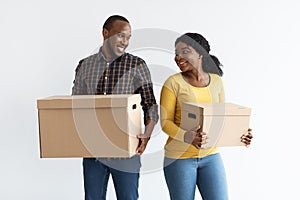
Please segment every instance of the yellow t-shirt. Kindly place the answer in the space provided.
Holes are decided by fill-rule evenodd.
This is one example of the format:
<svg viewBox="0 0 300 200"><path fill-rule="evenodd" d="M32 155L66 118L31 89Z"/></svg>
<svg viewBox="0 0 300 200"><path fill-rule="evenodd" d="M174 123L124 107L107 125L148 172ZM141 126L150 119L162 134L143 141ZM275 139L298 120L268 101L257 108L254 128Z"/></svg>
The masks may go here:
<svg viewBox="0 0 300 200"><path fill-rule="evenodd" d="M169 77L165 82L162 88L160 100L160 120L162 129L165 133L169 135L168 139L165 146L165 156L171 158L179 159L188 158L199 158L216 153L218 151L217 147L202 149L199 150L192 145L184 142L184 134L186 131L180 128L181 116L181 107L183 102L211 102L213 103L224 102L224 91L222 79L218 75L214 74L210 74L210 84L206 87L195 87L186 82L183 78L181 73L177 73Z"/></svg>

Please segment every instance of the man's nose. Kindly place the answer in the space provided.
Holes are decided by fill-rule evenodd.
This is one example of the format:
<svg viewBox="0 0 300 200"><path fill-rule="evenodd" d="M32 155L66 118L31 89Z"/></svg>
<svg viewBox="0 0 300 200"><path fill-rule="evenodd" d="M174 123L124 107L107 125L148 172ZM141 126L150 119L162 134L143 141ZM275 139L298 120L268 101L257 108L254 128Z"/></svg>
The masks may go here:
<svg viewBox="0 0 300 200"><path fill-rule="evenodd" d="M124 39L123 37L121 41L123 45L127 46L129 43L129 38L128 40L125 36Z"/></svg>

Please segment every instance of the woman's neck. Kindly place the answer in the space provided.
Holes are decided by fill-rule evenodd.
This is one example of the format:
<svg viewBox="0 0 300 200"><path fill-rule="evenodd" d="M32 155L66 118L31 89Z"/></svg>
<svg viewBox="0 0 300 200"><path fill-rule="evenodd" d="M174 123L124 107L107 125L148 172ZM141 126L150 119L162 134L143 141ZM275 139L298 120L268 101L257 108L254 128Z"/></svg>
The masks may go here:
<svg viewBox="0 0 300 200"><path fill-rule="evenodd" d="M210 77L209 74L203 71L194 70L192 71L182 72L182 74L185 80L190 84L196 87L204 87L208 85L210 81Z"/></svg>

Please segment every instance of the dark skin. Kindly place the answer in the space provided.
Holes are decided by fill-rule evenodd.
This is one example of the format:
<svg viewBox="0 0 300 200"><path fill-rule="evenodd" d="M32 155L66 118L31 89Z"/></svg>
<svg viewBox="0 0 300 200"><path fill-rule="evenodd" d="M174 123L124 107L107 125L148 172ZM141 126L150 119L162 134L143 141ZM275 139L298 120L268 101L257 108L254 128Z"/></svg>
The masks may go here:
<svg viewBox="0 0 300 200"><path fill-rule="evenodd" d="M186 82L195 87L204 87L208 86L210 82L210 78L208 73L204 72L202 66L202 56L192 47L182 42L177 42L175 52L176 55L174 60L180 69L183 77ZM196 127L196 128L186 131L184 137L184 141L187 143L192 144L195 148L200 149L205 143L206 145L207 134L201 131L201 127ZM241 140L248 148L251 143L253 137L252 133L252 129L249 128L246 133L241 136Z"/></svg>
<svg viewBox="0 0 300 200"><path fill-rule="evenodd" d="M146 125L144 134L141 134L137 136L139 139L139 145L136 150L137 154L142 154L145 150L149 140L150 140L151 135L155 125L156 124L155 121L151 120L147 120L146 123Z"/></svg>
<svg viewBox="0 0 300 200"><path fill-rule="evenodd" d="M129 41L131 37L131 28L129 23L120 20L116 20L112 25L113 26L109 29L111 30L105 29L103 29L102 33L104 40L102 49L103 53L109 62L110 61L111 61L122 55L125 51L129 44ZM145 126L145 130L144 134L141 134L137 136L139 139L139 145L136 150L137 155L138 154L142 154L145 150L152 133L153 130L156 123L152 120L147 120Z"/></svg>
<svg viewBox="0 0 300 200"><path fill-rule="evenodd" d="M131 37L131 28L129 23L120 20L116 20L112 25L110 29L109 30L105 28L103 29L102 33L104 40L102 49L103 53L108 61L111 61L122 55L125 51L129 44L129 41Z"/></svg>
<svg viewBox="0 0 300 200"><path fill-rule="evenodd" d="M252 133L252 129L250 128L249 127L247 134L242 135L241 138L241 142L242 142L247 146L245 147L249 147L251 143L251 141L253 137Z"/></svg>
<svg viewBox="0 0 300 200"><path fill-rule="evenodd" d="M196 148L199 149L201 149L204 144L206 144L207 135L205 132L201 132L200 127L197 127L197 128L186 131L184 137L184 142L191 144ZM243 142L247 148L248 147L249 147L251 143L251 141L253 137L252 133L252 129L249 128L246 134L243 134L241 137L241 142Z"/></svg>
<svg viewBox="0 0 300 200"><path fill-rule="evenodd" d="M200 149L202 145L206 144L207 134L203 132L201 132L200 127L201 129L200 125L199 127L192 129L186 132L185 133L184 138L184 142L191 144L198 149Z"/></svg>

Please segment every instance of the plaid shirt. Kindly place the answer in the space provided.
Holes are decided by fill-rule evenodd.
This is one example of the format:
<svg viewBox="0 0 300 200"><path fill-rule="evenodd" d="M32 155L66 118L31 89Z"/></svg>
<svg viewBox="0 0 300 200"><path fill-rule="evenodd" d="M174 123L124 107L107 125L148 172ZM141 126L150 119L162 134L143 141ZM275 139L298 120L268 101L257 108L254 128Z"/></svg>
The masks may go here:
<svg viewBox="0 0 300 200"><path fill-rule="evenodd" d="M153 91L153 86L149 70L144 60L136 56L126 53L116 59L112 63L107 62L100 49L99 53L90 56L80 61L76 69L76 73L74 83L72 90L72 95L90 95L121 94L140 94L142 99L141 103L144 113L144 122L151 120L158 121L158 109Z"/></svg>

